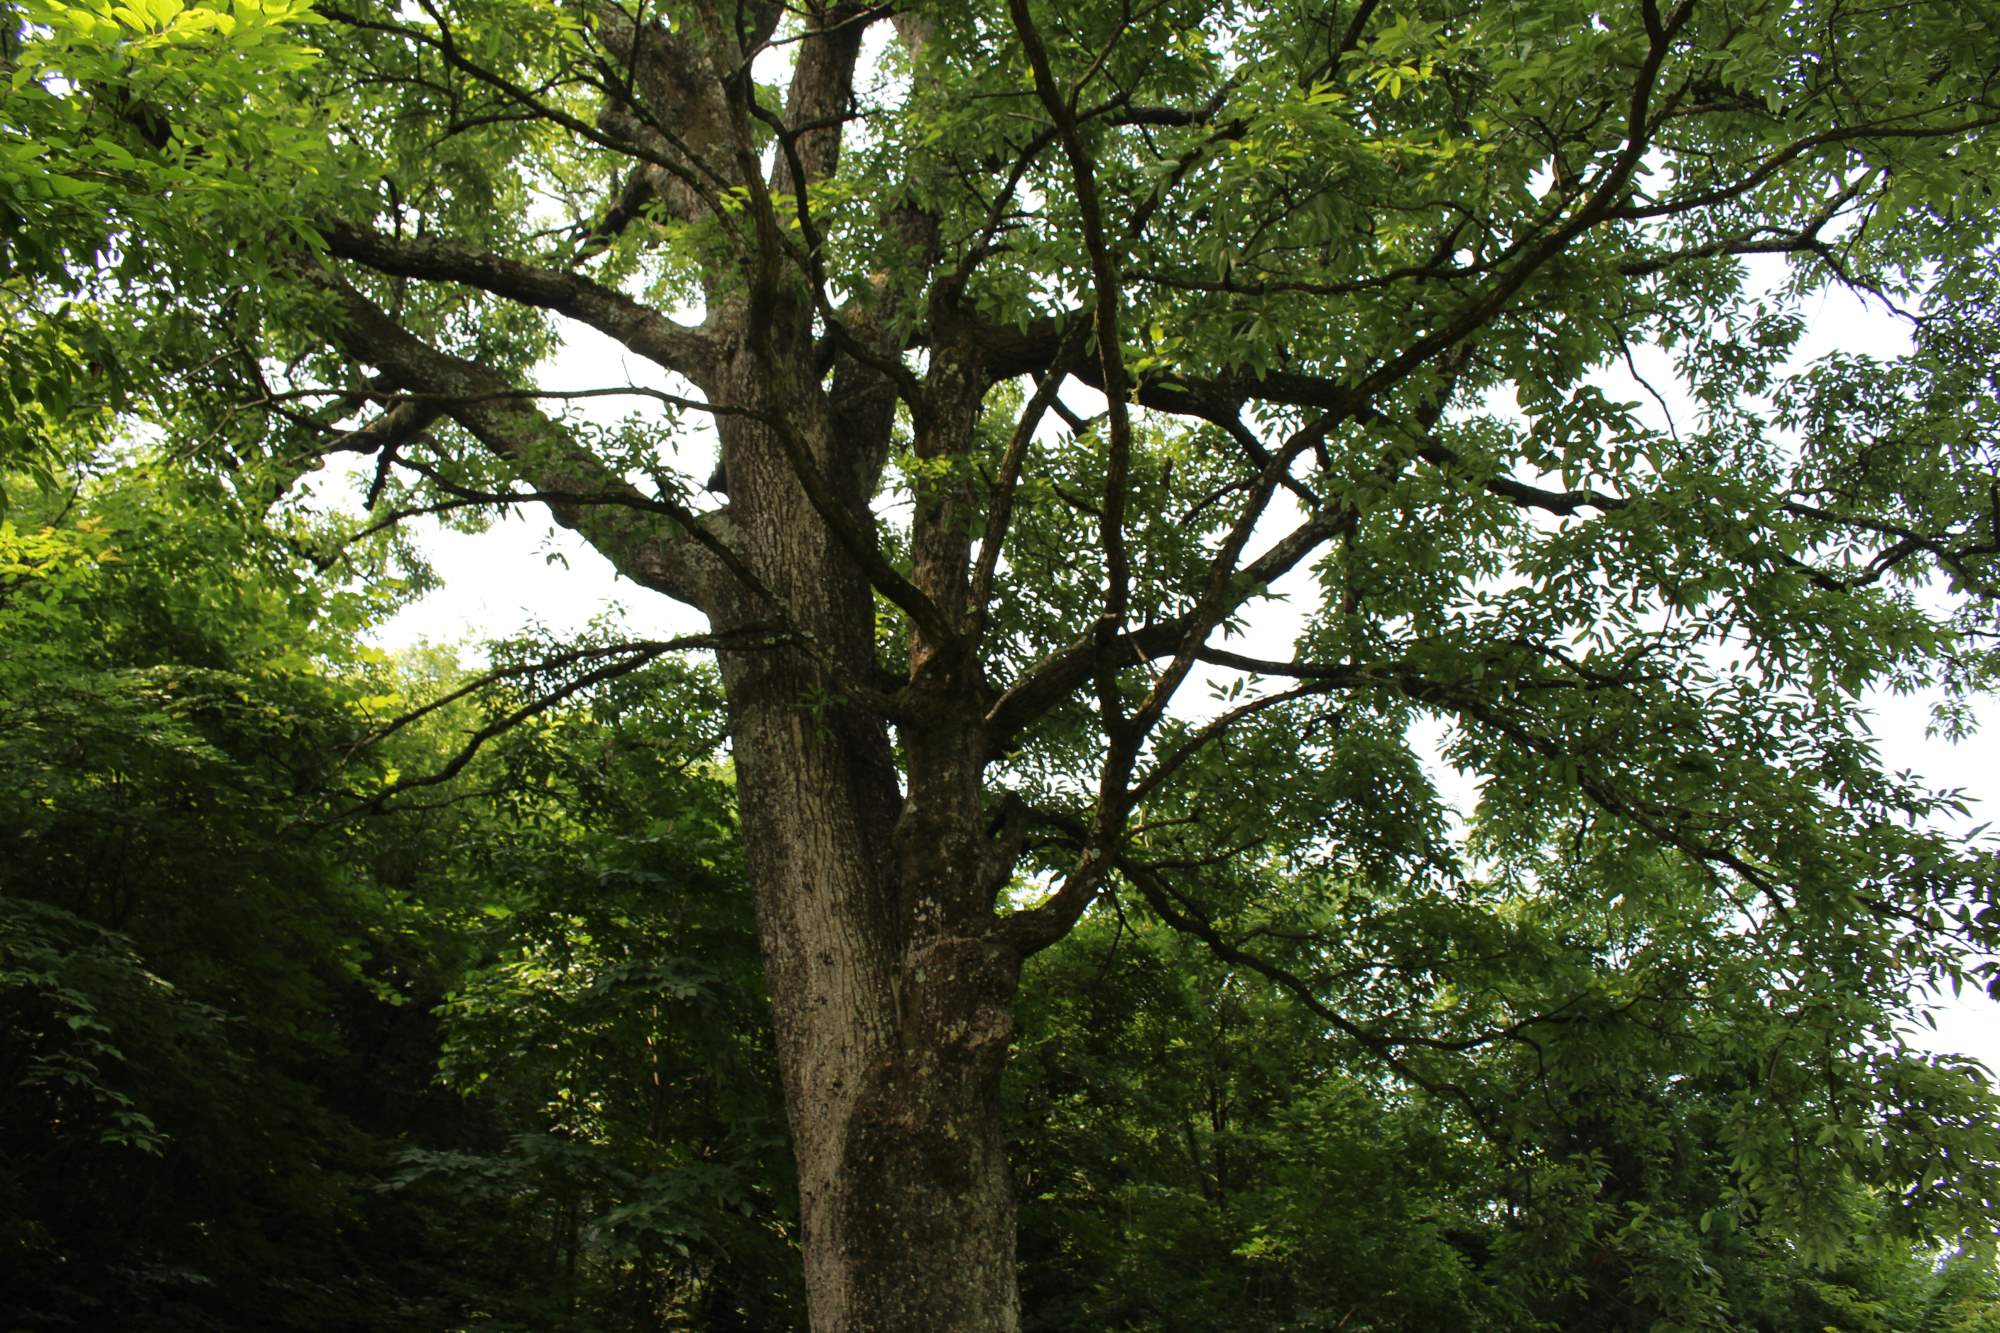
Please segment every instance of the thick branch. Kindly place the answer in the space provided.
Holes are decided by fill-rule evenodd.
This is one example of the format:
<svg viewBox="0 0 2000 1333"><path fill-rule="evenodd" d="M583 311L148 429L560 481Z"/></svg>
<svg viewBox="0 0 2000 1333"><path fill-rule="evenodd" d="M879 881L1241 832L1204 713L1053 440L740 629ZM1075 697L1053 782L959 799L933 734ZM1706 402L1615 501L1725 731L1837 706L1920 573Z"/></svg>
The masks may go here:
<svg viewBox="0 0 2000 1333"><path fill-rule="evenodd" d="M647 359L704 386L715 362L715 349L709 337L582 275L538 266L461 245L425 238L396 238L338 220L323 227L331 253L386 274L414 279L460 283L573 318L603 333Z"/></svg>
<svg viewBox="0 0 2000 1333"><path fill-rule="evenodd" d="M699 608L712 603L712 568L702 557L702 530L698 516L685 511L670 525L645 512L673 502L642 494L572 439L560 425L510 392L513 387L483 366L428 346L337 276L318 269L306 275L331 295L337 315L329 332L351 357L377 366L394 382L410 390L450 398L448 413L539 492L558 497L547 502L558 523L579 533L633 581ZM584 499L628 496L630 507L589 505Z"/></svg>

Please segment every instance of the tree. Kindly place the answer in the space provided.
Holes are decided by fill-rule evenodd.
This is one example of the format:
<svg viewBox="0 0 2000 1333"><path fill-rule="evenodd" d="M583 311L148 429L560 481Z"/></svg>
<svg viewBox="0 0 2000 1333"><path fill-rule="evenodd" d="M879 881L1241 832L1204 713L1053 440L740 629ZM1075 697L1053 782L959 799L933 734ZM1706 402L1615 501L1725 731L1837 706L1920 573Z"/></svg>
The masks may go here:
<svg viewBox="0 0 2000 1333"><path fill-rule="evenodd" d="M434 1330L471 1320L512 1328L655 1328L668 1316L699 1316L705 1328L795 1326L799 1300L780 1108L727 780L716 764L720 711L708 676L650 660L592 688L550 662L547 644L492 645L493 669L473 676L441 650L390 658L360 638L399 597L392 585L331 584L244 508L144 457L51 503L24 494L0 532L0 1178L0 1318L10 1328ZM386 816L363 818L383 791L447 767L472 732L534 709L445 783L408 788ZM631 658L629 645L568 644L563 655L588 665Z"/></svg>
<svg viewBox="0 0 2000 1333"><path fill-rule="evenodd" d="M1447 997L1454 963L1423 930L1328 934L1288 968L1258 947L1271 866L1338 900L1413 883L1435 904L1495 881L1520 905L1604 892L1608 879L1555 874L1564 846L1624 867L1654 859L1777 966L1828 1052L1874 1049L1913 979L1966 976L1962 947L2000 934L1988 852L1927 830L1952 804L1880 771L1866 735L1863 691L1939 683L1959 696L1990 681L1996 527L1993 15L1949 5L1376 2L1337 6L614 3L610 0L329 0L314 12L234 0L90 8L26 0L10 48L9 154L54 197L91 197L101 237L11 279L20 309L106 317L143 368L124 402L259 495L342 453L373 459L372 521L541 503L640 586L699 610L724 680L747 857L798 1171L808 1300L819 1329L1015 1328L1014 1224L998 1095L1019 971L1117 883L1226 959L1277 980L1406 1084L1450 1097L1455 1057L1565 1021L1494 991L1473 1023L1339 978L1395 970ZM1816 296L1842 287L1905 319L1908 354L1787 363ZM1448 722L1447 760L1482 777L1471 874L1408 732L1423 717ZM535 378L567 320L665 375L575 388ZM1668 424L1613 396L1600 373L1654 347L1694 406ZM1976 1213L1986 1157L1950 1184L1926 1180L1898 1216L1919 1227ZM1304 618L1289 647L1246 651L1228 638L1294 586ZM1879 1087L1824 1146L1858 1155L1892 1097ZM575 410L607 389L641 405L612 425ZM1745 1142L1736 1169L1754 1185L1770 1144Z"/></svg>
<svg viewBox="0 0 2000 1333"><path fill-rule="evenodd" d="M0 1110L7 1166L0 1178L6 1223L0 1267L6 1323L29 1330L98 1323L159 1329L435 1326L440 1307L420 1284L398 1280L398 1261L437 1251L411 1242L408 1209L378 1205L368 1185L384 1171L393 1134L371 1111L424 1091L432 1060L398 1086L394 980L373 958L385 940L410 945L426 932L387 904L379 885L345 867L367 841L311 824L327 807L318 789L361 730L357 700L366 692L354 636L382 598L330 587L247 516L198 483L137 469L91 484L61 504L16 507L27 528L0 521L0 908ZM366 754L349 777L382 761Z"/></svg>
<svg viewBox="0 0 2000 1333"><path fill-rule="evenodd" d="M1941 1259L1937 1237L1911 1238L1890 1204L1922 1176L1903 1155L1917 1143L1990 1159L1995 1149L1942 1126L1992 1124L1992 1092L1975 1072L1885 1044L1863 1066L1813 1050L1824 1029L1808 1009L1781 1000L1783 970L1702 916L1701 896L1658 882L1608 911L1609 892L1530 904L1474 894L1454 904L1347 899L1347 933L1367 934L1371 914L1394 910L1396 933L1432 936L1423 954L1453 958L1449 993L1398 971L1346 984L1403 987L1416 1002L1452 1012L1433 1032L1477 1031L1496 992L1530 1013L1566 1002L1565 1022L1539 1025L1532 1043L1489 1043L1457 1066L1449 1091L1400 1086L1272 979L1222 960L1134 903L1088 916L1024 976L1018 1045L1006 1079L1021 1193L1024 1324L1034 1328L1483 1330L1921 1328L2000 1317L2000 1277L1989 1250ZM1817 1150L1865 1104L1896 1100L1906 1130L1872 1158ZM1310 961L1311 940L1265 919L1263 949L1288 964ZM1761 1176L1742 1172L1743 1144L1763 1140ZM1270 885L1262 907L1284 904L1287 887Z"/></svg>
<svg viewBox="0 0 2000 1333"><path fill-rule="evenodd" d="M472 1306L522 1329L790 1328L803 1324L789 1158L730 784L711 761L720 740L720 707L712 676L664 662L501 738L454 788L444 833L411 878L425 903L461 903L461 929L479 941L477 960L454 979L440 1006L439 1078L508 1131L498 1141L407 1153L398 1188L438 1186L458 1217L500 1216L522 1242ZM486 705L498 717L543 693L521 674L549 645L505 644L497 669L516 672Z"/></svg>

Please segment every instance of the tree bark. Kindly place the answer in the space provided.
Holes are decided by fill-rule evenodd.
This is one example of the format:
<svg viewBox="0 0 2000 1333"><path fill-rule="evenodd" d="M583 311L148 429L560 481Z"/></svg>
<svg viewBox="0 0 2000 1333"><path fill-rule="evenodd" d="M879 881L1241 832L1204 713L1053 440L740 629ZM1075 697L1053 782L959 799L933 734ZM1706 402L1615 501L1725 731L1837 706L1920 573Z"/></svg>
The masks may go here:
<svg viewBox="0 0 2000 1333"><path fill-rule="evenodd" d="M1015 1228L998 1094L1021 958L998 935L979 860L981 748L971 730L948 720L965 709L941 705L936 725L904 729L905 782L900 782L888 721L841 696L840 676L867 680L875 665L874 592L814 508L769 427L744 421L723 429L732 539L809 644L720 654L731 717L742 822L799 1177L807 1290L812 1327L820 1333L1018 1329ZM800 433L828 443L817 463L828 477L855 477L855 501L874 480L838 448L869 450L870 440L838 437L830 414L822 431L805 421ZM769 400L769 362L746 356L726 391L741 401ZM769 609L745 591L714 612L717 631L757 623ZM793 405L825 401L802 391Z"/></svg>
<svg viewBox="0 0 2000 1333"><path fill-rule="evenodd" d="M703 610L719 637L745 843L800 1185L809 1316L818 1333L1002 1333L1019 1327L1014 1216L998 1097L1024 943L993 911L1013 858L995 846L980 781L992 737L967 625L970 478L924 492L913 520L911 573L891 568L870 513L890 447L903 345L889 286L851 302L834 340L773 197L799 197L834 171L865 20L879 9L816 13L801 44L784 120L797 127L765 180L746 59L728 27L644 25L607 6L597 34L632 72L593 129L638 163L585 244L599 247L646 206L692 222L714 215L725 186L749 198L729 230L740 252L705 276L703 325L685 327L582 274L357 225L330 224L330 247L343 259L400 277L463 283L582 320L690 380L716 412L728 507L704 515L639 491L489 368L428 346L337 273L311 270L337 307L342 343L399 387L450 400L443 409L631 578ZM934 348L924 387L901 386L927 461L966 457L989 374L979 338L957 324ZM896 603L912 627L907 678L882 691L876 634L878 595ZM935 222L899 206L889 221L914 254L935 259ZM756 30L767 34L779 9L762 5ZM434 418L413 407L407 433Z"/></svg>
<svg viewBox="0 0 2000 1333"><path fill-rule="evenodd" d="M1012 1330L1019 1324L1014 1268L1014 1214L1000 1117L999 1084L1009 1038L1019 960L985 933L960 933L899 919L897 885L868 750L877 748L861 726L813 716L786 688L784 667L738 654L728 665L742 819L799 1177L807 1290L813 1328L821 1333L868 1330Z"/></svg>

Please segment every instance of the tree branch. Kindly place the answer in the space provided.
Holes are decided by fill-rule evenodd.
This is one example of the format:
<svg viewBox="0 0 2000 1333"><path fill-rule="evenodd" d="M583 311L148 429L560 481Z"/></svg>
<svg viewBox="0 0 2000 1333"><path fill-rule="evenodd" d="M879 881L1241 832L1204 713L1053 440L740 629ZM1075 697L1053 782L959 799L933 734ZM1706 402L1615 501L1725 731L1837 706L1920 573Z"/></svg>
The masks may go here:
<svg viewBox="0 0 2000 1333"><path fill-rule="evenodd" d="M647 306L579 274L537 266L457 244L425 238L396 238L342 221L332 221L321 228L332 254L393 276L458 283L573 318L609 336L637 354L703 387L711 381L717 351L709 336L674 321Z"/></svg>
<svg viewBox="0 0 2000 1333"><path fill-rule="evenodd" d="M645 496L587 450L576 445L558 423L512 393L513 387L484 367L428 346L332 272L311 268L304 276L331 296L337 313L328 330L350 357L378 367L400 386L448 400L447 412L540 493L553 497L546 502L558 523L579 533L633 581L699 608L713 601L712 574L698 552L720 546L695 514L662 497ZM663 531L657 513L663 506L681 511L673 515L675 531ZM626 497L630 503L619 508L586 502L586 497Z"/></svg>
<svg viewBox="0 0 2000 1333"><path fill-rule="evenodd" d="M724 648L737 651L784 642L757 631L740 631L728 634L700 634L667 641L641 641L577 650L523 666L492 671L392 721L350 748L347 757L434 712L502 680L545 670L552 664L561 665L617 657L471 731L463 745L439 768L426 774L398 780L324 821L330 823L385 811L388 802L403 792L445 784L464 770L488 743L528 720L589 689L640 670L670 652Z"/></svg>

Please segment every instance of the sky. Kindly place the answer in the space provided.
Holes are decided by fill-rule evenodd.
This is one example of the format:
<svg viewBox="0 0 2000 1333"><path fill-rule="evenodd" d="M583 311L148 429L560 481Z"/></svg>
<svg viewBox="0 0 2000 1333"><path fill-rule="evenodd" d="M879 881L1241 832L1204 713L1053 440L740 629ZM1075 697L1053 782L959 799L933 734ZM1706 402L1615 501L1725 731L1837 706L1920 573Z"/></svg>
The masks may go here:
<svg viewBox="0 0 2000 1333"><path fill-rule="evenodd" d="M422 546L443 583L439 590L406 608L378 632L383 646L398 647L422 641L471 644L537 623L560 637L613 610L635 637L670 637L704 628L695 613L618 577L602 557L531 508L501 520L488 532L471 535L417 527ZM1985 701L1982 732L1957 745L1929 734L1931 695L1869 697L1882 762L1889 770L1913 772L1933 787L1963 790L1972 810L1961 831L1989 821L2000 824L2000 765L1993 761L1993 737L2000 724L2000 700ZM1842 293L1822 298L1806 310L1809 332L1794 361L1801 364L1836 349L1891 354L1906 346L1900 324L1885 312ZM2000 1005L1971 987L1960 997L1940 996L1934 1031L1918 1026L1908 1033L1912 1044L1940 1053L1970 1054L2000 1072ZM558 390L626 383L672 388L663 376L601 336L578 327L541 377L544 385ZM1288 658L1302 584L1290 605L1278 603L1240 644L1242 652ZM1663 410L1621 372L1604 377L1615 397L1639 401L1656 426L1666 410L1692 417L1692 408L1672 391L1670 375L1642 360L1641 368L1667 401ZM1474 780L1434 761L1440 791L1463 813L1477 801ZM1435 761L1442 724L1417 738ZM707 476L707 458L683 458L688 475ZM1192 702L1205 696L1199 681L1191 681L1182 694ZM696 440L689 452L699 454L706 446Z"/></svg>

